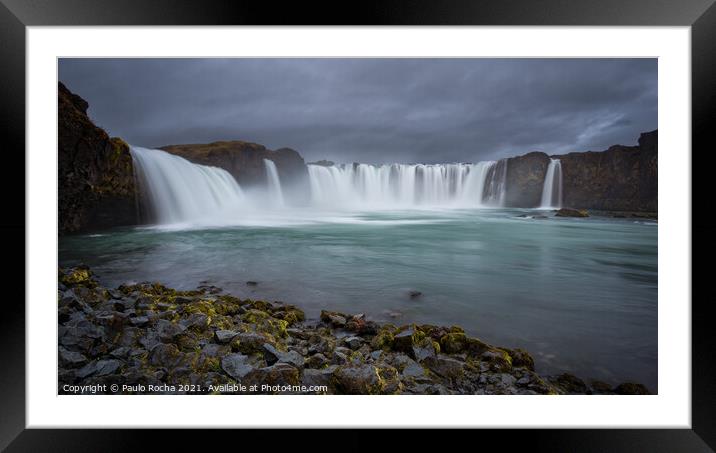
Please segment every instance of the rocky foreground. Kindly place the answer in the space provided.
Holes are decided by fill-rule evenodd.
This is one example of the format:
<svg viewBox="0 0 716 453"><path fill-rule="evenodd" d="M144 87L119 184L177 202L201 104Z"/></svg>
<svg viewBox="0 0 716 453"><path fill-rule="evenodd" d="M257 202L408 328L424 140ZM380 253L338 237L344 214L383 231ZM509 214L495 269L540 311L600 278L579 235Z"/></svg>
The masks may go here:
<svg viewBox="0 0 716 453"><path fill-rule="evenodd" d="M647 389L641 384L624 383L615 387L596 381L586 383L573 375L541 376L534 371L534 360L525 350L495 347L469 336L458 326L409 325L400 327L368 321L365 316L323 311L319 320L306 320L303 311L290 304L236 298L213 286L203 286L191 291L178 291L156 283L123 285L115 289L103 288L88 267L59 269L58 299L59 341L59 393L112 394L152 393L319 394L647 394Z"/></svg>

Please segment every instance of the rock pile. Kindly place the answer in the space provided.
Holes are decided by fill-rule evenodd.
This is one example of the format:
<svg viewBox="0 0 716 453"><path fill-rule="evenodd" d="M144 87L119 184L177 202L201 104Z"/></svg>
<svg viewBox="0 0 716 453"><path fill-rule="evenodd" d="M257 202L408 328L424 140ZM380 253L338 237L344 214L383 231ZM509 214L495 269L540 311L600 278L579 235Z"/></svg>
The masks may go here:
<svg viewBox="0 0 716 453"><path fill-rule="evenodd" d="M203 286L191 291L178 291L156 283L125 284L113 290L101 286L88 267L59 269L58 299L59 345L59 392L67 393L85 388L106 388L106 393L153 393L147 388L163 389L159 393L312 393L343 394L532 394L649 393L642 385L629 383L614 387L598 382L587 383L569 374L547 377L536 374L533 358L524 350L495 347L469 336L458 326L408 325L377 324L363 316L323 311L318 320L306 320L303 310L289 304L237 298L211 286ZM120 391L108 390L116 384Z"/></svg>

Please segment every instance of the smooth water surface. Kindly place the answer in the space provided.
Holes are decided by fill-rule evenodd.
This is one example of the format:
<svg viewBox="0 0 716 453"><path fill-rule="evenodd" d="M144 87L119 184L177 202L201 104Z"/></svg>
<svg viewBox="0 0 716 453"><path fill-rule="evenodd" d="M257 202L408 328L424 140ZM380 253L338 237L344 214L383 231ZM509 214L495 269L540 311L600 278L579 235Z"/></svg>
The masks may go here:
<svg viewBox="0 0 716 453"><path fill-rule="evenodd" d="M282 219L221 228L149 228L119 229L92 235L60 237L59 264L65 266L83 262L91 266L105 285L115 286L130 281L159 281L174 288L191 289L205 281L240 296L285 301L302 307L309 317L317 317L321 309L367 314L370 318L401 324L412 322L463 326L467 332L495 345L526 348L535 358L538 373L570 372L586 379L600 379L613 384L626 381L640 382L657 392L657 223L605 218L569 219L552 217L552 212L514 209L458 209L339 213L318 215L297 210L284 212ZM547 219L517 217L524 214L551 216ZM422 296L410 299L409 291L422 291ZM249 280L259 282L254 288L246 285Z"/></svg>

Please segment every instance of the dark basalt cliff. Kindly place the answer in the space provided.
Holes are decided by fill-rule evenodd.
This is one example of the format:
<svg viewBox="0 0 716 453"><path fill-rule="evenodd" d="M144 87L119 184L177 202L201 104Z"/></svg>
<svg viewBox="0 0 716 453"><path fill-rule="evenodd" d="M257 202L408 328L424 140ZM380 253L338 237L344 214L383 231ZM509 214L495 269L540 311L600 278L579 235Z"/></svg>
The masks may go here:
<svg viewBox="0 0 716 453"><path fill-rule="evenodd" d="M128 145L119 138L112 138L102 129L93 124L87 115L88 103L79 96L69 91L63 84L59 82L58 91L58 227L60 234L111 226L137 224L137 213L135 195L135 187L132 160Z"/></svg>
<svg viewBox="0 0 716 453"><path fill-rule="evenodd" d="M264 159L270 160L275 163L282 185L290 187L299 186L307 188L308 174L304 160L298 152L290 148L281 148L273 151L260 144L241 141L220 141L207 144L192 144L170 145L159 148L168 152L182 157L194 163L213 166L225 169L234 176L238 183L243 187L266 184L267 176Z"/></svg>
<svg viewBox="0 0 716 453"><path fill-rule="evenodd" d="M658 174L657 170L658 156L658 131L640 134L638 146L628 146L616 145L603 152L576 152L556 157L562 161L564 206L599 210L658 212Z"/></svg>
<svg viewBox="0 0 716 453"><path fill-rule="evenodd" d="M614 211L657 212L658 176L658 130L641 134L637 146L614 145L604 152L574 152L563 155L550 156L561 160L563 180L563 205L574 208ZM547 154L540 152L532 152L525 155L508 159L508 165L506 187L506 205L516 207L535 207L540 205L543 184L550 158Z"/></svg>
<svg viewBox="0 0 716 453"><path fill-rule="evenodd" d="M525 155L508 159L506 180L505 203L508 206L521 207L535 207L540 205L541 197L546 173L550 160L549 156L542 152L532 152Z"/></svg>

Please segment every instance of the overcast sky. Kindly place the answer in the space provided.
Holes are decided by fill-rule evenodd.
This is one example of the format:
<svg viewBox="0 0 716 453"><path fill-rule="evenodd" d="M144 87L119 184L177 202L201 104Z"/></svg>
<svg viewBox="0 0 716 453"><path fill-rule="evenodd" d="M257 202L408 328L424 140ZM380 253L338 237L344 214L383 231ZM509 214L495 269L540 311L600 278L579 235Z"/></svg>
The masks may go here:
<svg viewBox="0 0 716 453"><path fill-rule="evenodd" d="M472 162L516 155L536 150L552 154L573 151L602 150L614 144L634 145L640 133L657 128L657 59L61 59L59 65L59 80L90 103L89 116L112 135L123 137L128 143L145 147L235 139L260 143L272 149L288 146L299 151L307 161L326 159L342 162Z"/></svg>

